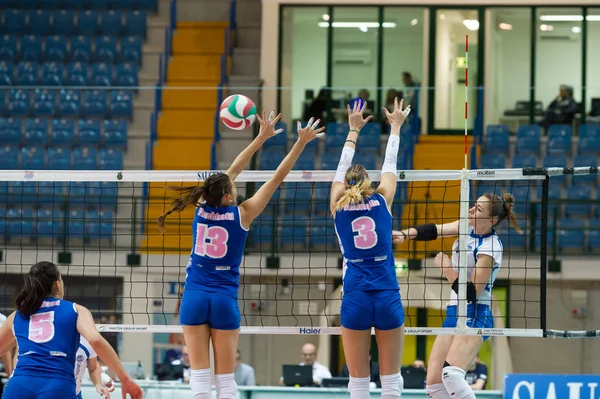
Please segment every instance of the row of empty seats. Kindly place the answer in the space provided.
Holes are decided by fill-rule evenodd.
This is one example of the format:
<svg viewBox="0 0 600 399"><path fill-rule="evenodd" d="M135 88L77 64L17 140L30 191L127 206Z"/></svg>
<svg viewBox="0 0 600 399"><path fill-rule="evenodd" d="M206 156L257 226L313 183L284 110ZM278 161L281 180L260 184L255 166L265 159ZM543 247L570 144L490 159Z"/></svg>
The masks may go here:
<svg viewBox="0 0 600 399"><path fill-rule="evenodd" d="M76 117L103 118L107 117L114 118L131 118L133 114L133 92L124 90L60 90L56 96L57 91L42 89L31 90L11 89L5 101L5 91L0 91L0 114L7 114L11 116L57 117Z"/></svg>
<svg viewBox="0 0 600 399"><path fill-rule="evenodd" d="M107 170L122 170L124 154L123 150L119 148L105 148L97 149L93 147L79 147L72 149L68 147L52 147L46 148L33 146L20 148L17 146L6 145L0 148L0 169L7 169L14 170L18 169L35 170L41 170L45 169L56 170L92 170L96 169Z"/></svg>
<svg viewBox="0 0 600 399"><path fill-rule="evenodd" d="M93 38L86 36L80 36L74 37L69 40L63 36L51 36L44 39L38 36L26 36L21 39L18 47L15 36L0 36L0 61L4 61L9 64L3 64L5 69L12 65L13 60L26 61L37 63L42 61L51 62L79 62L88 63L92 61L97 62L130 62L141 63L143 39L137 37L130 37L119 39L109 36L104 36Z"/></svg>
<svg viewBox="0 0 600 399"><path fill-rule="evenodd" d="M136 36L145 37L147 28L147 17L145 11L129 11L125 12L115 11L108 11L98 12L89 10L75 13L71 10L56 10L52 12L41 9L27 12L20 9L10 9L0 14L0 27L2 33L10 35L37 35L41 36L56 35L71 36L75 35L94 36L98 35L117 36Z"/></svg>
<svg viewBox="0 0 600 399"><path fill-rule="evenodd" d="M106 10L110 9L119 10L139 10L156 11L158 6L158 0L0 0L0 9L18 8L21 9L34 9L38 8L45 9L68 9L83 10L87 9L100 10Z"/></svg>
<svg viewBox="0 0 600 399"><path fill-rule="evenodd" d="M0 142L4 145L8 144L44 146L50 144L54 146L94 146L119 147L126 148L128 124L126 120L91 120L81 119L76 122L72 119L55 119L51 120L34 118L24 120L16 118L0 118Z"/></svg>
<svg viewBox="0 0 600 399"><path fill-rule="evenodd" d="M12 182L2 181L0 185L0 207L4 207L4 203L17 208L40 208L63 209L57 205L68 203L70 207L87 209L89 211L101 211L112 212L117 202L118 188L117 183L113 182L22 182L18 181Z"/></svg>

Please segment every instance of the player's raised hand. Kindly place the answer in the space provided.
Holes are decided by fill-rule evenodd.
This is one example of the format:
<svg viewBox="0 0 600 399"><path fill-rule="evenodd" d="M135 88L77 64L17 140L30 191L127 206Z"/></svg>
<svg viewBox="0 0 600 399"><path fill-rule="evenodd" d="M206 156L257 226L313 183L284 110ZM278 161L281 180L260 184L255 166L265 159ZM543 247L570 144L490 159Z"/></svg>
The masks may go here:
<svg viewBox="0 0 600 399"><path fill-rule="evenodd" d="M387 108L383 107L383 111L387 118L391 127L400 128L410 113L411 109L409 104L404 110L403 107L403 98L398 104L398 100L396 97L394 100L394 107L392 111L393 112L389 112Z"/></svg>
<svg viewBox="0 0 600 399"><path fill-rule="evenodd" d="M363 112L366 105L366 101L360 100L356 100L351 109L350 105L347 105L348 117L349 129L358 131L368 122L373 118L373 115L370 115L363 119Z"/></svg>
<svg viewBox="0 0 600 399"><path fill-rule="evenodd" d="M129 395L131 399L143 399L143 392L139 386L130 378L126 379L121 381L121 385L122 399L127 399L127 395Z"/></svg>
<svg viewBox="0 0 600 399"><path fill-rule="evenodd" d="M306 126L303 129L300 121L297 122L298 134L298 142L303 142L301 143L306 144L318 137L322 137L324 134L325 126L317 128L320 122L320 118L314 121L314 118L310 118Z"/></svg>
<svg viewBox="0 0 600 399"><path fill-rule="evenodd" d="M260 126L259 135L260 136L266 139L273 137L278 134L284 131L284 129L279 129L275 130L275 126L280 119L282 115L281 113L275 116L275 112L276 111L272 110L268 118L265 110L263 110L262 119L257 113L256 117L259 122Z"/></svg>

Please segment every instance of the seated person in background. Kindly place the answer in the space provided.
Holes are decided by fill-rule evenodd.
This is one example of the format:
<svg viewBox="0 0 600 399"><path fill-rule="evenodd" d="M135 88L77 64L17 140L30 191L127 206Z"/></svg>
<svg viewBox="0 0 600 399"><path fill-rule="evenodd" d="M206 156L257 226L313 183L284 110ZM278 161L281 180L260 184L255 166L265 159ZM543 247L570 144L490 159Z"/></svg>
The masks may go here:
<svg viewBox="0 0 600 399"><path fill-rule="evenodd" d="M326 118L327 104L326 89L320 89L317 98L313 99L311 103L305 110L303 117L303 121L308 121L310 118L319 119L323 122Z"/></svg>
<svg viewBox="0 0 600 399"><path fill-rule="evenodd" d="M370 381L376 384L377 388L381 388L381 384L379 367L379 363L372 361L371 351L369 351L370 371ZM346 364L343 364L342 369L339 376L342 377L348 378L350 377L348 368Z"/></svg>
<svg viewBox="0 0 600 399"><path fill-rule="evenodd" d="M474 361L469 369L466 373L465 378L473 390L484 390L486 386L487 382L487 377L488 369L486 365L480 362L479 358L477 355Z"/></svg>
<svg viewBox="0 0 600 399"><path fill-rule="evenodd" d="M189 383L191 375L191 365L189 357L189 353L187 348L184 344L181 351L181 358L171 362L171 365L178 366L180 365L183 366L183 382Z"/></svg>
<svg viewBox="0 0 600 399"><path fill-rule="evenodd" d="M238 386L254 386L256 385L254 368L247 364L241 362L241 354L238 348L236 358L237 365L234 374L234 380Z"/></svg>
<svg viewBox="0 0 600 399"><path fill-rule="evenodd" d="M317 355L317 349L315 345L310 343L307 343L302 346L301 356L303 360L299 365L304 366L312 366L313 370L313 381L315 385L321 385L322 380L325 378L332 378L332 374L326 366L322 365L316 361ZM280 380L280 385L285 385L283 378L282 376Z"/></svg>
<svg viewBox="0 0 600 399"><path fill-rule="evenodd" d="M414 368L421 368L425 370L425 372L427 368L424 360L418 358L414 360L411 366Z"/></svg>
<svg viewBox="0 0 600 399"><path fill-rule="evenodd" d="M593 98L592 102L592 106L590 112L588 113L588 117L587 122L590 123L600 123L600 101L595 101Z"/></svg>
<svg viewBox="0 0 600 399"><path fill-rule="evenodd" d="M538 123L546 128L552 125L559 124L564 124L571 125L577 111L577 104L573 98L573 87L562 85L558 96L553 100L545 111L543 120Z"/></svg>

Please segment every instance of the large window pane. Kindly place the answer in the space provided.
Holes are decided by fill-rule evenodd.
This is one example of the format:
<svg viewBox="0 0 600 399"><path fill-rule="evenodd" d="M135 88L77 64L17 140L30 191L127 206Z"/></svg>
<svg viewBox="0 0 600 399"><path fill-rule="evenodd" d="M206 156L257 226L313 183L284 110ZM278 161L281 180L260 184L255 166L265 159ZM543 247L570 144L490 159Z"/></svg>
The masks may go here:
<svg viewBox="0 0 600 399"><path fill-rule="evenodd" d="M598 73L600 66L600 53L598 49L600 45L600 8L588 9L587 27L588 31L587 38L587 77L586 109L589 113L587 117L587 123L600 123L600 78Z"/></svg>
<svg viewBox="0 0 600 399"><path fill-rule="evenodd" d="M323 21L328 18L327 7L285 7L283 11L282 26L282 53L281 80L282 84L281 99L281 110L284 115L284 121L289 125L292 121L320 115L325 113L325 101L318 98L322 87L326 86L327 70L327 30Z"/></svg>
<svg viewBox="0 0 600 399"><path fill-rule="evenodd" d="M347 114L345 106L348 100L359 97L368 101L367 109L371 112L379 107L375 103L376 98L377 78L379 20L377 7L335 7L332 15L333 37L332 94L332 117L339 121L345 121ZM384 22L384 29L389 25Z"/></svg>
<svg viewBox="0 0 600 399"><path fill-rule="evenodd" d="M488 42L490 44L486 78L490 85L486 93L486 97L492 105L487 109L489 113L486 117L486 123L491 124L501 123L508 125L512 132L516 132L519 124L529 124L529 119L531 51L531 10L527 8L502 8L490 10L490 17L491 25L489 30L491 37Z"/></svg>
<svg viewBox="0 0 600 399"><path fill-rule="evenodd" d="M581 30L582 10L578 8L541 8L537 10L536 21L536 100L537 106L544 110L539 122L546 127L555 124L574 124L580 115L576 104L582 101L581 94L582 45Z"/></svg>

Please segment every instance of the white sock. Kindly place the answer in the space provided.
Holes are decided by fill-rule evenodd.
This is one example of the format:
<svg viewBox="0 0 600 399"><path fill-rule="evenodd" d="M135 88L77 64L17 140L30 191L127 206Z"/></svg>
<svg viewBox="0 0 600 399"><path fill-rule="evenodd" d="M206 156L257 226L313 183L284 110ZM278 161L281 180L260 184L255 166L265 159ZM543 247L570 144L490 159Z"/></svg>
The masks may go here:
<svg viewBox="0 0 600 399"><path fill-rule="evenodd" d="M217 399L237 399L237 386L234 380L234 373L229 374L219 374L215 375L215 383L217 394Z"/></svg>
<svg viewBox="0 0 600 399"><path fill-rule="evenodd" d="M370 399L370 377L359 378L350 376L350 381L348 385L348 388L350 392L350 399Z"/></svg>
<svg viewBox="0 0 600 399"><path fill-rule="evenodd" d="M439 384L427 385L426 388L426 394L427 394L429 398L434 399L452 399L451 398L446 389L446 388L443 383L437 383Z"/></svg>
<svg viewBox="0 0 600 399"><path fill-rule="evenodd" d="M403 389L403 378L400 372L390 375L382 375L380 376L382 388L381 395L381 399L400 399Z"/></svg>
<svg viewBox="0 0 600 399"><path fill-rule="evenodd" d="M450 366L443 367L442 377L443 383L451 399L476 399L473 391L465 379L465 371L458 367Z"/></svg>
<svg viewBox="0 0 600 399"><path fill-rule="evenodd" d="M192 399L212 399L211 374L210 369L203 369L201 370L191 370L190 384L192 392Z"/></svg>

